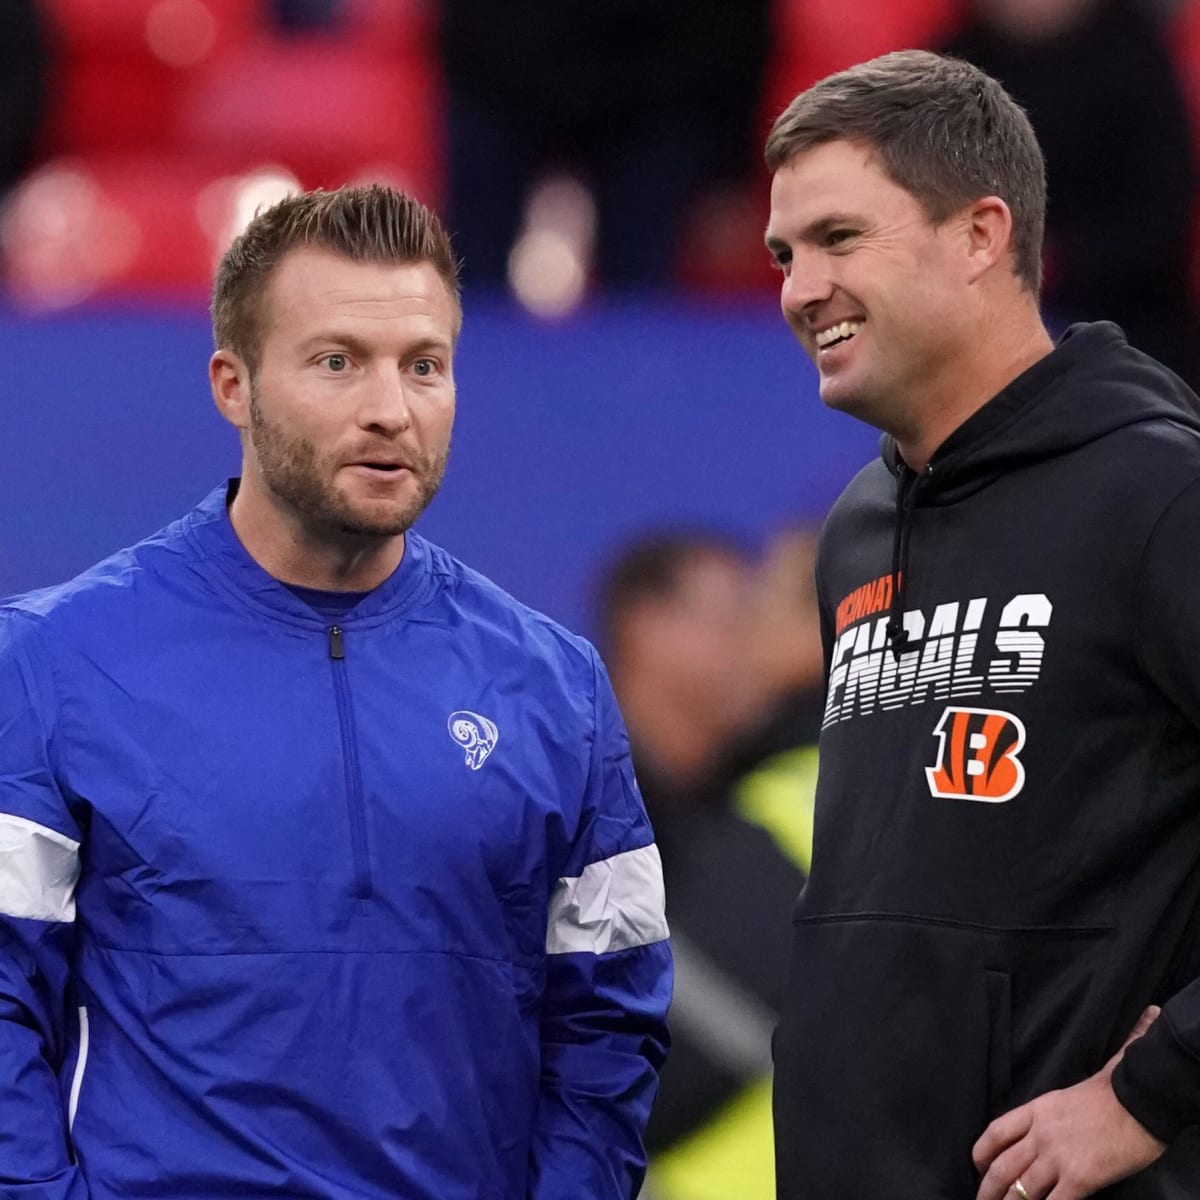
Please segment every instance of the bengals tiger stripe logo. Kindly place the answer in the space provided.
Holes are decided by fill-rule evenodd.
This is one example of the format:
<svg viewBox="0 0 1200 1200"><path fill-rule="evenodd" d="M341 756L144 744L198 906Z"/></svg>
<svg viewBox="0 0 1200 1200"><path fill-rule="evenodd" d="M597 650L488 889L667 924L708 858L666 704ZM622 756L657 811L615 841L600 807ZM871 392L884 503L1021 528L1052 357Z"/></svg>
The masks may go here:
<svg viewBox="0 0 1200 1200"><path fill-rule="evenodd" d="M998 803L1010 800L1020 792L1025 782L1025 769L1018 756L1025 743L1025 729L1021 721L1010 713L987 709L947 707L933 733L939 742L937 764L925 769L931 793L936 797Z"/></svg>

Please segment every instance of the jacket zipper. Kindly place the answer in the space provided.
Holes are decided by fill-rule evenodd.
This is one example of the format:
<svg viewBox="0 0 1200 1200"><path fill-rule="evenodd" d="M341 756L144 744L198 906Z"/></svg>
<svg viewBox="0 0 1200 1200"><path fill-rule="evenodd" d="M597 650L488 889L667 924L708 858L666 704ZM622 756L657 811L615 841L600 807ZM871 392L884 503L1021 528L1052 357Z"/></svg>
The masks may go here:
<svg viewBox="0 0 1200 1200"><path fill-rule="evenodd" d="M68 1110L68 1133L72 1132L77 1112L79 1096L86 1069L89 1050L89 1025L87 1008L81 1005L78 1009L79 1035L77 1056L69 1095Z"/></svg>
<svg viewBox="0 0 1200 1200"><path fill-rule="evenodd" d="M341 739L354 871L354 894L357 899L369 899L373 893L368 848L361 768L359 758L353 710L346 671L344 637L342 627L334 625L328 628L329 648Z"/></svg>

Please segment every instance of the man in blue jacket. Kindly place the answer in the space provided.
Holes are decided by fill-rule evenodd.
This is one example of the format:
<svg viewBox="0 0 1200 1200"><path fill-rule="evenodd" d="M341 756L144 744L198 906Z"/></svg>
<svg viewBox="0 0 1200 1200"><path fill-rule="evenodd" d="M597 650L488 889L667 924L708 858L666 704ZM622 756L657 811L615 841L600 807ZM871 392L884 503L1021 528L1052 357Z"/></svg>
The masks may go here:
<svg viewBox="0 0 1200 1200"><path fill-rule="evenodd" d="M444 473L454 411L453 353L461 319L455 259L437 218L407 197L379 187L297 195L259 215L228 251L216 275L211 383L217 407L242 437L243 473L173 525L64 585L6 603L0 620L0 1192L33 1200L401 1197L405 1200L540 1200L635 1196L644 1167L641 1135L665 1050L670 968L659 859L630 766L626 734L596 652L411 532Z"/></svg>

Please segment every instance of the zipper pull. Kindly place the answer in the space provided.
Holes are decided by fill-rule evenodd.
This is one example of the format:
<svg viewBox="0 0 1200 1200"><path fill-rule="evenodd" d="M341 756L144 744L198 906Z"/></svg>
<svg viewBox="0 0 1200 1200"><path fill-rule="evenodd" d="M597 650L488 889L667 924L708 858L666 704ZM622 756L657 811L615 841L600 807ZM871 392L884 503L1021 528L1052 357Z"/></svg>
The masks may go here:
<svg viewBox="0 0 1200 1200"><path fill-rule="evenodd" d="M342 660L345 656L344 651L343 632L340 626L334 625L328 629L329 639L329 651L331 659L338 660Z"/></svg>

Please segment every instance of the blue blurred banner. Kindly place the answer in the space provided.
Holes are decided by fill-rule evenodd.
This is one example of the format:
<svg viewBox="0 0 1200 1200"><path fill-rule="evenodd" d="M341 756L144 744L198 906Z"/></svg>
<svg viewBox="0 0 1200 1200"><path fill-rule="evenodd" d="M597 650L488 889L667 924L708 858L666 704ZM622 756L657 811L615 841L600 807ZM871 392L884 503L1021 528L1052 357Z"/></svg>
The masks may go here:
<svg viewBox="0 0 1200 1200"><path fill-rule="evenodd" d="M591 309L561 324L546 325L502 304L469 300L456 368L459 408L450 466L442 492L418 528L525 601L578 630L592 631L588 596L599 569L626 539L640 532L680 523L714 525L754 543L791 520L819 519L850 476L875 453L876 434L847 417L825 411L817 397L814 373L773 306L723 308L644 303ZM174 518L239 466L237 438L217 415L208 392L209 327L203 312L120 309L35 319L0 313L0 335L9 357L0 395L4 420L0 456L0 595L57 582Z"/></svg>

